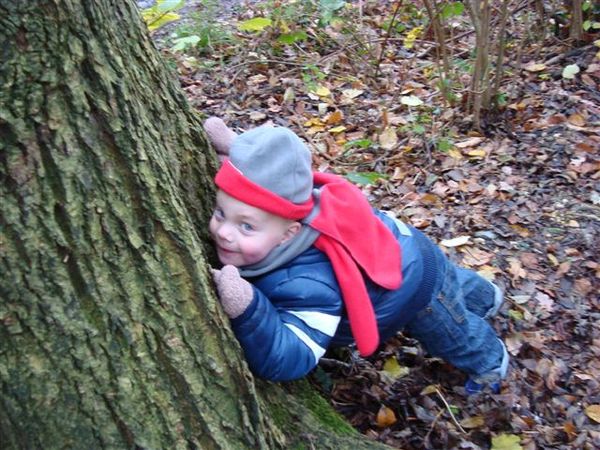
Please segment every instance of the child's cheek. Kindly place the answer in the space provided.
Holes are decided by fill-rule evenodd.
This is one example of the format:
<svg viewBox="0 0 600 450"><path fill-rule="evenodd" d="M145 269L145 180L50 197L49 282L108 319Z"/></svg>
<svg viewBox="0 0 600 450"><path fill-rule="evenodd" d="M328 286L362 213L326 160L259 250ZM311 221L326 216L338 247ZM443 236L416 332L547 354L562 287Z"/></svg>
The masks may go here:
<svg viewBox="0 0 600 450"><path fill-rule="evenodd" d="M261 245L249 244L251 245L246 245L242 251L244 256L245 262L246 265L253 264L258 262L262 260L268 254L268 250L264 249Z"/></svg>

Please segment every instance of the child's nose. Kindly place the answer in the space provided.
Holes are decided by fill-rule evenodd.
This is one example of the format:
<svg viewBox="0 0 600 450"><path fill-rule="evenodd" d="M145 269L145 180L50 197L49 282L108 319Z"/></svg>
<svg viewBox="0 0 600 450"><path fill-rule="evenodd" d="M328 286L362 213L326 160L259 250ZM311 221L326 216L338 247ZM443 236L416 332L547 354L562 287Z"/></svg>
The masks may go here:
<svg viewBox="0 0 600 450"><path fill-rule="evenodd" d="M217 233L218 237L223 240L230 241L232 240L232 227L228 224L224 223L218 228Z"/></svg>

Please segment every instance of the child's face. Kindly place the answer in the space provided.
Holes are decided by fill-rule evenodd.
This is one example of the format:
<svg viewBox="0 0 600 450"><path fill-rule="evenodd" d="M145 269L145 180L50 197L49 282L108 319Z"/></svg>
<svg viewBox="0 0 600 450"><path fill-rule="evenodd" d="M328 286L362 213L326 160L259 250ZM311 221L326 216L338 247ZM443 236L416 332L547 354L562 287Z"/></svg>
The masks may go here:
<svg viewBox="0 0 600 450"><path fill-rule="evenodd" d="M272 249L293 237L299 230L301 226L298 222L288 220L242 202L219 190L216 199L216 205L208 227L216 243L218 255L221 263L233 265L237 267L250 265L260 261L266 257Z"/></svg>

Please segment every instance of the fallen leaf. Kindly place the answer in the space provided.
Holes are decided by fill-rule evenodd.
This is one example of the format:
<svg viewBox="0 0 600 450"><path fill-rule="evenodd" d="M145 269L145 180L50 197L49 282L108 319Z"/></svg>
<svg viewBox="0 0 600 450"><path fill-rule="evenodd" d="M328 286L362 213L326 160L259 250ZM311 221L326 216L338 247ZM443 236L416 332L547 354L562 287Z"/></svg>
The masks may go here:
<svg viewBox="0 0 600 450"><path fill-rule="evenodd" d="M316 117L313 117L304 123L303 126L309 128L307 127L318 126L322 126L323 124L323 123L320 118Z"/></svg>
<svg viewBox="0 0 600 450"><path fill-rule="evenodd" d="M461 152L455 148L453 148L448 151L448 155L453 158L456 159L460 159L463 157Z"/></svg>
<svg viewBox="0 0 600 450"><path fill-rule="evenodd" d="M465 141L460 142L453 144L456 146L454 147L462 148L473 147L480 144L482 142L483 142L484 138L480 137L473 137Z"/></svg>
<svg viewBox="0 0 600 450"><path fill-rule="evenodd" d="M306 133L311 136L317 133L319 133L325 130L325 127L323 126L313 126L306 130Z"/></svg>
<svg viewBox="0 0 600 450"><path fill-rule="evenodd" d="M520 444L520 437L516 435L512 434L501 434L492 438L492 445L491 450L522 450L523 447Z"/></svg>
<svg viewBox="0 0 600 450"><path fill-rule="evenodd" d="M261 74L251 76L247 79L247 83L250 85L258 85L268 81L268 79L265 75Z"/></svg>
<svg viewBox="0 0 600 450"><path fill-rule="evenodd" d="M465 255L464 255L462 263L467 266L472 267L482 266L488 263L493 259L494 255L493 253L488 252L472 247L467 247L465 250Z"/></svg>
<svg viewBox="0 0 600 450"><path fill-rule="evenodd" d="M487 280L493 282L497 274L501 273L501 270L499 268L491 266L486 264L477 269L477 273Z"/></svg>
<svg viewBox="0 0 600 450"><path fill-rule="evenodd" d="M342 96L348 99L353 99L363 94L365 90L355 89L346 89L342 91Z"/></svg>
<svg viewBox="0 0 600 450"><path fill-rule="evenodd" d="M353 183L363 185L368 185L377 183L379 179L384 179L387 177L377 172L350 172L346 174L346 178Z"/></svg>
<svg viewBox="0 0 600 450"><path fill-rule="evenodd" d="M434 205L440 203L439 197L437 195L430 193L425 193L419 198L422 203Z"/></svg>
<svg viewBox="0 0 600 450"><path fill-rule="evenodd" d="M281 112L282 107L279 103L274 97L270 97L267 101L267 102L269 106L269 111L273 113L277 113Z"/></svg>
<svg viewBox="0 0 600 450"><path fill-rule="evenodd" d="M258 111L254 111L249 114L249 116L250 120L254 121L258 121L263 120L267 117L265 113Z"/></svg>
<svg viewBox="0 0 600 450"><path fill-rule="evenodd" d="M580 67L576 64L570 64L572 65L568 65L563 69L562 73L562 77L566 79L571 79L575 78L575 75L580 72Z"/></svg>
<svg viewBox="0 0 600 450"><path fill-rule="evenodd" d="M428 395L434 393L435 393L439 390L439 386L434 384L433 384L426 386L420 393L420 395Z"/></svg>
<svg viewBox="0 0 600 450"><path fill-rule="evenodd" d="M402 116L401 116L390 114L388 112L388 117L387 121L389 125L393 125L395 126L402 125L406 125L410 122Z"/></svg>
<svg viewBox="0 0 600 450"><path fill-rule="evenodd" d="M524 343L523 337L521 333L516 333L506 337L504 341L508 352L513 356L517 356Z"/></svg>
<svg viewBox="0 0 600 450"><path fill-rule="evenodd" d="M589 153L591 153L595 151L595 147L590 144L591 143L584 142L580 142L576 144L575 147L577 150Z"/></svg>
<svg viewBox="0 0 600 450"><path fill-rule="evenodd" d="M172 21L179 20L181 16L173 12L167 12L175 5L167 3L160 6L156 5L149 10L145 10L142 15L147 24L150 31L153 31ZM158 10L154 9L158 6Z"/></svg>
<svg viewBox="0 0 600 450"><path fill-rule="evenodd" d="M342 125L329 129L329 131L330 133L337 134L342 132L346 130L346 127Z"/></svg>
<svg viewBox="0 0 600 450"><path fill-rule="evenodd" d="M522 237L529 237L530 235L530 233L528 229L520 225L516 224L511 224L510 227L511 228L518 234Z"/></svg>
<svg viewBox="0 0 600 450"><path fill-rule="evenodd" d="M467 180L464 184L460 183L462 184L461 189L463 192L467 192L472 194L482 192L484 188L479 184L476 182L471 180ZM472 201L480 199L479 198L479 197L475 197Z"/></svg>
<svg viewBox="0 0 600 450"><path fill-rule="evenodd" d="M468 417L460 421L460 425L464 428L469 429L478 428L484 425L485 421L483 416L471 416L473 417Z"/></svg>
<svg viewBox="0 0 600 450"><path fill-rule="evenodd" d="M370 147L374 143L369 139L360 138L363 136L355 133L347 133L346 135L347 141L344 145L344 149L359 148L364 149Z"/></svg>
<svg viewBox="0 0 600 450"><path fill-rule="evenodd" d="M508 312L508 316L513 319L513 320L518 322L524 319L524 314L521 310L511 309Z"/></svg>
<svg viewBox="0 0 600 450"><path fill-rule="evenodd" d="M572 422L568 421L564 423L563 428L566 433L570 436L575 436L577 432L577 428L576 427Z"/></svg>
<svg viewBox="0 0 600 450"><path fill-rule="evenodd" d="M408 31L408 32L404 40L403 45L406 49L411 49L414 45L415 40L422 34L423 30L423 26L418 26Z"/></svg>
<svg viewBox="0 0 600 450"><path fill-rule="evenodd" d="M250 19L242 22L238 24L238 29L242 31L261 31L272 23L271 19L260 17Z"/></svg>
<svg viewBox="0 0 600 450"><path fill-rule="evenodd" d="M324 121L329 125L336 125L343 121L344 116L342 112L343 111L337 110L327 116Z"/></svg>
<svg viewBox="0 0 600 450"><path fill-rule="evenodd" d="M467 153L469 157L478 158L485 157L486 155L487 154L485 150L481 149L474 149L476 150L471 150Z"/></svg>
<svg viewBox="0 0 600 450"><path fill-rule="evenodd" d="M594 380L596 379L593 375L586 373L574 373L574 376L581 380L588 381Z"/></svg>
<svg viewBox="0 0 600 450"><path fill-rule="evenodd" d="M499 190L511 193L511 192L515 191L515 188L511 185L508 183L504 181L500 181L499 186Z"/></svg>
<svg viewBox="0 0 600 450"><path fill-rule="evenodd" d="M531 297L530 295L515 295L511 296L511 298L514 302L520 305L527 303Z"/></svg>
<svg viewBox="0 0 600 450"><path fill-rule="evenodd" d="M535 367L535 372L542 377L545 378L549 375L551 369L553 364L551 360L548 358L541 358L537 363Z"/></svg>
<svg viewBox="0 0 600 450"><path fill-rule="evenodd" d="M395 167L394 170L394 172L391 178L393 180L403 180L406 176L406 172L404 171L399 167Z"/></svg>
<svg viewBox="0 0 600 450"><path fill-rule="evenodd" d="M397 146L398 142L398 138L395 129L391 127L387 127L380 135L379 138L379 142L382 148L386 150L391 150Z"/></svg>
<svg viewBox="0 0 600 450"><path fill-rule="evenodd" d="M378 427L383 428L387 427L396 423L397 419L394 411L386 406L382 405L377 414L376 421Z"/></svg>
<svg viewBox="0 0 600 450"><path fill-rule="evenodd" d="M423 104L423 101L421 100L417 97L413 95L409 95L411 96L403 96L400 98L400 102L405 105L410 106L419 106Z"/></svg>
<svg viewBox="0 0 600 450"><path fill-rule="evenodd" d="M557 125L563 123L567 120L565 116L562 114L556 114L547 118L547 123L550 125Z"/></svg>
<svg viewBox="0 0 600 450"><path fill-rule="evenodd" d="M546 340L540 331L527 331L521 333L525 342L526 342L531 346L537 349L541 350L545 345Z"/></svg>
<svg viewBox="0 0 600 450"><path fill-rule="evenodd" d="M579 127L583 127L587 124L586 123L585 119L581 114L575 113L568 117L568 122L574 125Z"/></svg>
<svg viewBox="0 0 600 450"><path fill-rule="evenodd" d="M547 255L548 260L550 261L551 265L555 267L559 265L559 262L557 258L553 254L549 253Z"/></svg>
<svg viewBox="0 0 600 450"><path fill-rule="evenodd" d="M287 104L293 103L295 99L295 92L293 88L292 87L288 87L285 91L283 97L283 102Z"/></svg>
<svg viewBox="0 0 600 450"><path fill-rule="evenodd" d="M560 380L562 374L566 372L567 369L565 363L561 359L553 360L548 373L544 378L546 385L550 390L555 391L557 388L557 384Z"/></svg>
<svg viewBox="0 0 600 450"><path fill-rule="evenodd" d="M536 421L532 418L527 416L523 416L513 415L511 419L511 424L515 430L530 430L536 425Z"/></svg>
<svg viewBox="0 0 600 450"><path fill-rule="evenodd" d="M575 279L574 287L575 291L579 293L581 295L585 297L586 296L591 292L593 288L592 284L590 280L586 278L580 278L576 280Z"/></svg>
<svg viewBox="0 0 600 450"><path fill-rule="evenodd" d="M410 371L410 369L399 364L396 358L392 356L385 361L383 368L385 373L393 379L397 379L406 376Z"/></svg>
<svg viewBox="0 0 600 450"><path fill-rule="evenodd" d="M467 244L470 240L470 236L460 236L455 238L442 240L439 245L441 245L448 248L457 247Z"/></svg>
<svg viewBox="0 0 600 450"><path fill-rule="evenodd" d="M545 64L541 63L537 63L531 62L524 66L524 69L530 72L540 72L546 69L546 68Z"/></svg>
<svg viewBox="0 0 600 450"><path fill-rule="evenodd" d="M566 255L572 257L577 257L581 256L581 255L580 251L576 248L570 247L564 249Z"/></svg>
<svg viewBox="0 0 600 450"><path fill-rule="evenodd" d="M330 96L331 92L328 88L322 85L319 85L314 88L310 90L310 92L319 96L320 97L325 97Z"/></svg>
<svg viewBox="0 0 600 450"><path fill-rule="evenodd" d="M335 156L339 154L343 151L343 149L342 145L338 144L332 137L328 136L327 135L324 140L327 146L327 153L332 156ZM329 129L330 133L333 131ZM343 128L345 127L340 127Z"/></svg>
<svg viewBox="0 0 600 450"><path fill-rule="evenodd" d="M428 218L422 217L411 217L410 219L410 223L415 227L419 229L424 229L430 226L431 222Z"/></svg>
<svg viewBox="0 0 600 450"><path fill-rule="evenodd" d="M537 269L539 264L538 261L537 255L533 253L529 252L525 252L521 254L520 259L524 267L532 269Z"/></svg>
<svg viewBox="0 0 600 450"><path fill-rule="evenodd" d="M570 270L571 266L571 262L567 261L564 262L559 264L558 269L556 272L556 276L558 277L562 277L563 276Z"/></svg>
<svg viewBox="0 0 600 450"><path fill-rule="evenodd" d="M527 273L523 268L519 260L518 260L514 258L508 258L510 265L508 269L508 272L512 275L512 279L514 280L518 280L520 278L525 278L527 275Z"/></svg>
<svg viewBox="0 0 600 450"><path fill-rule="evenodd" d="M546 294L542 292L537 292L536 296L535 294L535 299L537 300L539 307L543 310L548 312L552 312L554 309L554 301Z"/></svg>

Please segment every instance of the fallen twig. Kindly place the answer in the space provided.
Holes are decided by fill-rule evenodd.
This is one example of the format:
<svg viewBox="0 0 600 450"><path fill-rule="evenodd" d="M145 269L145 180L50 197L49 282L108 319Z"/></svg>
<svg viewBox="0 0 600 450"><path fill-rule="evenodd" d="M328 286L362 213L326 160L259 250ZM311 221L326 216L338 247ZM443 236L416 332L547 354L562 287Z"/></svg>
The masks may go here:
<svg viewBox="0 0 600 450"><path fill-rule="evenodd" d="M463 434L467 434L467 433L457 420L452 411L449 405L443 396L438 388L436 387L435 391L444 404L452 419L455 424L458 428Z"/></svg>

